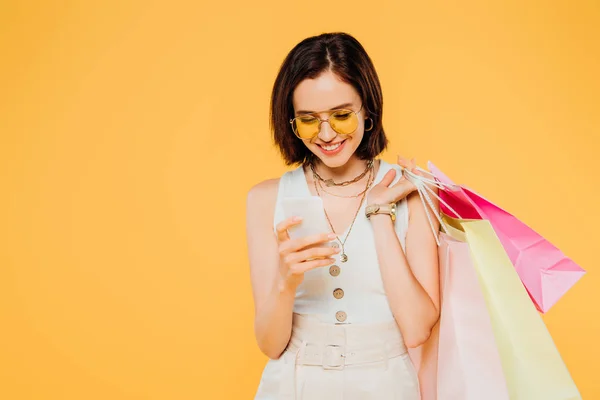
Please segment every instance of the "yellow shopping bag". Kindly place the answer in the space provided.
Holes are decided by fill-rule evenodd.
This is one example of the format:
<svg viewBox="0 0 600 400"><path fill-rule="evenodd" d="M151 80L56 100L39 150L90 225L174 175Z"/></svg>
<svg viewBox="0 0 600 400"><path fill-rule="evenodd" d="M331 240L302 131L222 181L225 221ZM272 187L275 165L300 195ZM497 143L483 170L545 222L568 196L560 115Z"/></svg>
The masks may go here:
<svg viewBox="0 0 600 400"><path fill-rule="evenodd" d="M473 261L490 315L494 334L497 345L511 400L572 400L582 398L556 347L541 317L533 304L492 226L488 220L460 220L444 215L443 220L448 227L448 234L455 239L468 242Z"/></svg>

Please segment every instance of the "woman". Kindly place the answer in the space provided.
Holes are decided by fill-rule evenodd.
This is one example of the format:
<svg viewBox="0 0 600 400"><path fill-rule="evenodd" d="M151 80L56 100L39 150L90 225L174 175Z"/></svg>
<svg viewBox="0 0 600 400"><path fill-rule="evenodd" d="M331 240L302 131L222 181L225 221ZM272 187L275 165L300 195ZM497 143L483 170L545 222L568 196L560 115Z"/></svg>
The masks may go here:
<svg viewBox="0 0 600 400"><path fill-rule="evenodd" d="M299 165L281 177L259 183L249 191L247 202L247 235L255 309L255 334L260 350L269 357L255 399L379 399L420 399L417 375L407 352L407 347L416 347L426 341L439 316L439 289L437 246L416 188L402 175L402 167L414 169L414 163L399 159L400 167L375 158L386 148L387 141L382 124L382 92L375 68L361 44L352 36L342 33L329 33L305 39L294 47L283 62L272 91L271 121L275 142L288 165ZM287 230L303 222L292 216L284 218L281 204L284 197L320 196L331 232L291 240Z"/></svg>

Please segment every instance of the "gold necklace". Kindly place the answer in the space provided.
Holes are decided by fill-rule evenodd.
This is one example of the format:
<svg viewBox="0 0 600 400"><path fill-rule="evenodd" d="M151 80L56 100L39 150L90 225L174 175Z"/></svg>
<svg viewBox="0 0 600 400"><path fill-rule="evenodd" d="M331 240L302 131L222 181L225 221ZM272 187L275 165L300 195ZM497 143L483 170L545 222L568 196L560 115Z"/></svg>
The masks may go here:
<svg viewBox="0 0 600 400"><path fill-rule="evenodd" d="M366 192L370 186L374 177L372 171L372 166L371 168L371 172L369 175L368 181L367 182L367 186L361 191L357 194L349 195L341 195L330 192L324 188L322 183L321 181L317 179L316 175L313 173L313 177L314 181L318 181L318 184L322 191L332 196L338 197L341 198L355 198L360 196Z"/></svg>
<svg viewBox="0 0 600 400"><path fill-rule="evenodd" d="M323 179L315 170L313 162L310 162L310 167L313 174L317 177L319 181L324 182L326 186L330 187L331 186L346 186L359 181L366 175L373 165L373 160L369 160L364 171L356 177L350 180L342 182L337 183L332 180L334 179Z"/></svg>
<svg viewBox="0 0 600 400"><path fill-rule="evenodd" d="M355 222L359 212L366 197L366 193L372 182L372 171L371 176L366 186L367 186L362 196L360 203L351 223L350 227L348 228L348 232L345 237L343 241L340 240L339 235L336 234L336 237L341 246L342 250L340 257L340 262L344 263L348 261L348 257L345 252L345 248L344 246L347 239L350 233ZM335 233L335 230L333 226L325 208L324 207L324 212L329 225L333 233ZM315 191L319 197L321 196L318 189L316 181L314 180Z"/></svg>

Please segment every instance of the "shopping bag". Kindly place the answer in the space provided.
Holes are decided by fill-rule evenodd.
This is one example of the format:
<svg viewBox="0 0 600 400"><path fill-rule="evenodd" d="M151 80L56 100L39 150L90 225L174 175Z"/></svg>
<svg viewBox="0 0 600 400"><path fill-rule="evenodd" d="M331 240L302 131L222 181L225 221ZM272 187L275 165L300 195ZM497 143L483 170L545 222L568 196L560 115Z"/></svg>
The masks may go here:
<svg viewBox="0 0 600 400"><path fill-rule="evenodd" d="M445 204L441 204L441 210L447 214L455 216L457 214L466 219L485 219L490 221L495 231L527 291L539 311L545 313L585 274L584 270L544 238L514 216L470 189L455 184L429 161L428 167L434 177L445 185L441 187L440 196L453 210L452 212Z"/></svg>
<svg viewBox="0 0 600 400"><path fill-rule="evenodd" d="M473 264L477 273L490 317L493 330L511 400L570 400L581 399L579 392L550 335L540 315L531 301L522 283L490 222L486 220L460 220L444 215L443 219L446 226L450 226L449 234L458 239L465 239L469 246Z"/></svg>
<svg viewBox="0 0 600 400"><path fill-rule="evenodd" d="M421 346L409 351L418 372L422 400L509 400L508 391L489 315L475 268L471 259L469 244L440 232L440 245L438 250L440 270L440 319L433 329L430 338Z"/></svg>

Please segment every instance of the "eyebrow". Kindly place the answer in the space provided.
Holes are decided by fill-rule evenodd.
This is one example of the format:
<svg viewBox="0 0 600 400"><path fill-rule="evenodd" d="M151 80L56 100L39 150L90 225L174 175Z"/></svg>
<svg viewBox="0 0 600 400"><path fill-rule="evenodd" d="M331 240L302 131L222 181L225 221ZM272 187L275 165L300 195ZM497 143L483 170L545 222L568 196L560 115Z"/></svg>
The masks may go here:
<svg viewBox="0 0 600 400"><path fill-rule="evenodd" d="M346 108L351 106L354 104L350 103L344 103L332 108L323 111L330 111L342 108ZM317 113L316 111L300 110L296 111L297 114L310 114Z"/></svg>

